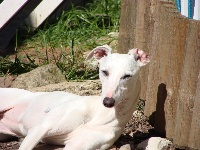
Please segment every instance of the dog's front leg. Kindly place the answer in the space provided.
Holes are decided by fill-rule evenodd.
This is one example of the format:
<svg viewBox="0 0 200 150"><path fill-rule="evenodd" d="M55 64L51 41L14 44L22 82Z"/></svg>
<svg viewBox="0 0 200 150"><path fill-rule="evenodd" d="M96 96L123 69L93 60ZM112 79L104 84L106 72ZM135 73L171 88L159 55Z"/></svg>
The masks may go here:
<svg viewBox="0 0 200 150"><path fill-rule="evenodd" d="M119 127L108 127L104 125L102 126L81 125L83 126L80 126L75 130L69 134L68 133L68 138L65 142L65 146L64 150L103 150L107 149L111 146L112 146L115 141L117 140L121 133L121 128Z"/></svg>
<svg viewBox="0 0 200 150"><path fill-rule="evenodd" d="M33 127L28 133L24 140L23 140L21 145L20 146L19 150L32 150L40 141L44 136L48 130L47 128L41 125L39 126Z"/></svg>

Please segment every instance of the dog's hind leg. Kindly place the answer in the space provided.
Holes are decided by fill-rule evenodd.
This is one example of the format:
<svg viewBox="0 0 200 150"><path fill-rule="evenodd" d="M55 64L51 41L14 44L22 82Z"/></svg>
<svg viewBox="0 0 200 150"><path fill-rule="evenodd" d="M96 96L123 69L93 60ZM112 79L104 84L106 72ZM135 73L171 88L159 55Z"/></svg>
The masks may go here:
<svg viewBox="0 0 200 150"><path fill-rule="evenodd" d="M4 124L0 122L0 142L3 142L11 139L15 137L17 137L17 135L11 131L10 132L9 128L7 128Z"/></svg>
<svg viewBox="0 0 200 150"><path fill-rule="evenodd" d="M9 140L15 137L17 137L17 133L16 135L12 130L13 125L12 123L8 124L12 126L8 126L7 124L8 120L7 122L3 117L4 117L4 113L5 113L11 109L6 109L4 110L0 110L0 142Z"/></svg>

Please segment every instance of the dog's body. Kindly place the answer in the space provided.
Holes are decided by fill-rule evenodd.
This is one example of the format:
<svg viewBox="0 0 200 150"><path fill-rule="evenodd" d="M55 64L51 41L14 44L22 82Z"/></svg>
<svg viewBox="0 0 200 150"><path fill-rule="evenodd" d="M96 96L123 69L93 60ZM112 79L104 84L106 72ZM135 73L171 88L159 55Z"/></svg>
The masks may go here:
<svg viewBox="0 0 200 150"><path fill-rule="evenodd" d="M146 64L149 60L147 56L143 51L136 49L131 50L129 54L110 54L111 49L107 46L101 46L94 49L89 55L87 59L94 57L99 60L100 68L100 79L102 83L102 96L80 96L65 92L37 92L35 93L20 89L5 88L0 89L0 141L6 140L11 136L25 137L20 147L20 150L25 150L32 149L39 141L52 144L65 145L65 150L74 150L105 149L109 148L118 138L121 134L125 125L131 117L139 98L140 87L140 83L138 79L138 72L140 67Z"/></svg>

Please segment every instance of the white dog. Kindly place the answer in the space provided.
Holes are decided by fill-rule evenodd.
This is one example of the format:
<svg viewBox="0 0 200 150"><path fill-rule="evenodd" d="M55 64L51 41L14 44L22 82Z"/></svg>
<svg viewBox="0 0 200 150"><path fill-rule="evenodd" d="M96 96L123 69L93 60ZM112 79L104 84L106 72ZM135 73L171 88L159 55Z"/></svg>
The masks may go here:
<svg viewBox="0 0 200 150"><path fill-rule="evenodd" d="M4 141L12 136L25 137L19 149L22 150L31 150L40 142L61 145L65 145L64 150L81 150L108 149L117 140L123 131L124 127L131 117L138 101L140 89L140 84L138 77L140 67L145 65L149 62L149 58L142 50L136 49L130 50L128 54L121 54L115 53L111 54L111 48L105 44L94 49L88 54L87 61L93 57L99 61L99 74L102 85L102 92L101 96L80 96L65 92L58 91L54 92L32 92L21 89L11 88L0 88L0 141Z"/></svg>

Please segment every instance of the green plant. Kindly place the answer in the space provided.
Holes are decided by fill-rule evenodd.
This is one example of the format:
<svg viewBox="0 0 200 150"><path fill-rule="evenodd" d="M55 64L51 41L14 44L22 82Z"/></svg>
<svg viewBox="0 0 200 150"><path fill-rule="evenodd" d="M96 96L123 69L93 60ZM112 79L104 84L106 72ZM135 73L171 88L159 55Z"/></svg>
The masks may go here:
<svg viewBox="0 0 200 150"><path fill-rule="evenodd" d="M97 39L103 36L106 36L109 32L118 31L119 23L119 17L120 5L119 1L112 0L112 2L107 2L105 7L104 1L95 0L93 3L89 3L85 8L81 7L76 8L74 7L70 10L66 12L63 12L61 16L56 23L57 24L49 25L47 22L42 30L39 29L35 35L26 41L26 44L34 46L37 45L41 47L46 47L50 46L57 47L65 47L70 45L72 40L75 40L75 45L79 45L79 47L87 47L93 47L99 44L96 43ZM106 17L110 18L105 23Z"/></svg>
<svg viewBox="0 0 200 150"><path fill-rule="evenodd" d="M81 80L90 79L94 79L98 78L98 70L92 70L88 68L87 67L84 63L85 58L83 56L81 52L82 51L78 49L74 49L73 45L73 41L72 40L72 45L69 52L64 54L62 53L60 57L59 56L59 60L53 59L56 60L56 64L60 69L65 76L67 80Z"/></svg>
<svg viewBox="0 0 200 150"><path fill-rule="evenodd" d="M30 65L25 63L17 57L15 63L6 59L1 62L0 68L0 72L5 73L5 70L11 73L15 73L19 74L25 72L15 71L16 70L20 70L21 66L28 68L22 69L28 71L35 67L30 67L33 63L38 66L50 63L55 63L61 70L68 80L74 80L91 79L98 78L97 71L88 69L83 63L85 58L83 58L83 53L88 50L90 50L99 45L108 44L115 38L111 38L103 40L98 40L103 37L108 36L108 33L118 31L119 26L120 4L120 0L95 0L82 7L76 7L72 6L71 10L62 13L62 14L57 20L55 24L49 24L48 21L40 28L36 30L34 34L29 34L22 37L26 37L26 40L21 41L17 41L25 38L20 38L16 37L16 51L21 51L22 48L27 50L35 48L36 58L31 57ZM29 53L25 56L30 58ZM39 59L39 64L36 60ZM5 60L7 64L5 66ZM10 67L14 65L16 67ZM21 44L17 45L18 42Z"/></svg>
<svg viewBox="0 0 200 150"><path fill-rule="evenodd" d="M34 65L34 60L30 60L32 59L27 55L27 59L28 58L30 62L29 63L25 63L21 62L19 58L17 56L17 54L14 60L15 61L8 60L10 59L0 57L0 76L5 76L7 74L19 74L28 72L37 67L39 66L35 64Z"/></svg>

